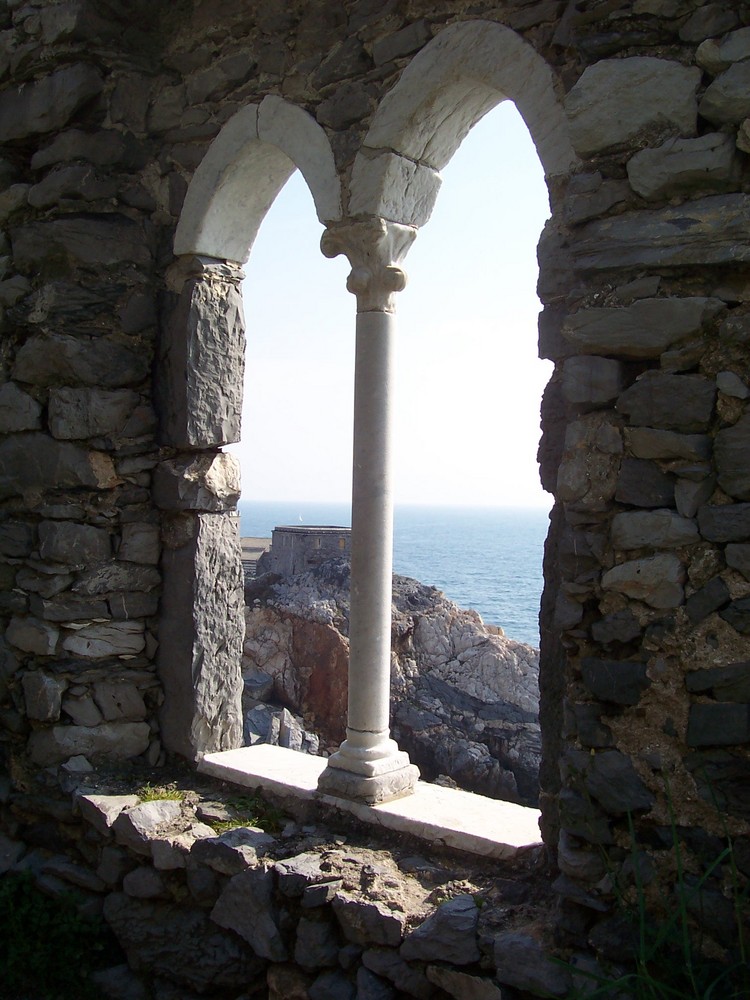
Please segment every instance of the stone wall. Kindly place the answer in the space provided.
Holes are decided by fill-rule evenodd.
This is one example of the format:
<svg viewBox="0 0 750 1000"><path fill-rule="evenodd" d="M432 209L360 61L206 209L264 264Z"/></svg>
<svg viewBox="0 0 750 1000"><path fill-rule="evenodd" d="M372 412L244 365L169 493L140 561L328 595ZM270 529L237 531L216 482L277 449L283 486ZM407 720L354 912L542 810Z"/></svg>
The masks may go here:
<svg viewBox="0 0 750 1000"><path fill-rule="evenodd" d="M745 2L549 0L231 4L213 0L164 4L6 1L0 8L1 257L0 443L1 713L6 760L51 768L79 755L160 761L165 749L189 758L238 743L240 730L241 575L239 545L227 525L238 494L237 469L221 448L239 436L243 325L238 289L241 262L268 205L297 163L311 187L331 252L354 219L391 238L425 222L439 187L439 172L473 122L504 96L516 101L530 128L547 175L553 212L540 243L540 354L556 363L542 406L541 476L556 501L545 557L541 663L544 836L559 859L561 905L568 934L592 942L614 903L613 878L602 876L601 849L621 883L632 884L630 817L655 905L670 897L674 878L668 831L674 822L690 871L699 876L730 832L743 876L749 872L748 799L750 578L748 197L750 6ZM722 870L707 879L706 932L721 940Z"/></svg>

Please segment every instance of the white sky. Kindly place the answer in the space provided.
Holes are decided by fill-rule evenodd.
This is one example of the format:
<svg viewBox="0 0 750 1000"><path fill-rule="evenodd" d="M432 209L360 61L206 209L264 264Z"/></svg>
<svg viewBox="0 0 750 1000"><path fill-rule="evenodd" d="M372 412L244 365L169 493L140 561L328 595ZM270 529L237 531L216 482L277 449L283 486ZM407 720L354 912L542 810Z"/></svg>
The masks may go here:
<svg viewBox="0 0 750 1000"><path fill-rule="evenodd" d="M410 283L397 297L398 326L395 488L396 503L550 506L550 498L540 488L536 461L540 399L552 365L537 358L536 243L550 210L541 166L522 119L511 102L504 102L477 124L443 172L443 185L431 220L420 232L404 263ZM242 443L232 448L242 463L244 500L342 501L350 498L355 299L344 287L349 266L344 257L328 260L318 250L322 230L305 183L298 171L285 186L265 219L245 269L244 299L247 331L246 380Z"/></svg>

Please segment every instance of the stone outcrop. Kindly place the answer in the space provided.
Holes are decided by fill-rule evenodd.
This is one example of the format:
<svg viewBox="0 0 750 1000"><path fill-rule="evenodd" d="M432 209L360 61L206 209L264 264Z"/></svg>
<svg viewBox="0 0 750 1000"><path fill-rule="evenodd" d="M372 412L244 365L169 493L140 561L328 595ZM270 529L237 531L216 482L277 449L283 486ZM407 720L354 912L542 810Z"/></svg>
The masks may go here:
<svg viewBox="0 0 750 1000"><path fill-rule="evenodd" d="M397 738L429 781L446 774L462 787L494 797L536 803L539 754L538 703L538 652L530 646L507 639L498 628L484 625L476 612L459 608L436 589L396 575L393 590L391 700L392 725ZM269 717L256 704L270 699L303 716L305 728L315 731L327 747L335 747L345 737L348 646L348 612L349 566L347 560L333 559L295 577L262 576L246 587L246 631L243 662L247 709L252 730L248 742L269 737L257 727ZM282 731L280 741L287 746L289 738Z"/></svg>

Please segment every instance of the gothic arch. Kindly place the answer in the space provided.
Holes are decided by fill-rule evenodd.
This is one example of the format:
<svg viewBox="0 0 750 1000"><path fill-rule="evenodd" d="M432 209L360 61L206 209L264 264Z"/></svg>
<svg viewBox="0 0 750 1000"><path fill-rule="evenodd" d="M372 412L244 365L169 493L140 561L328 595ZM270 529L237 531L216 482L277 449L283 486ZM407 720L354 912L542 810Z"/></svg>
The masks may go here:
<svg viewBox="0 0 750 1000"><path fill-rule="evenodd" d="M311 191L318 217L324 225L341 219L340 185L331 149L324 131L307 112L279 97L267 96L258 104L247 105L228 120L214 140L192 178L175 235L174 250L176 255L197 254L241 263L246 261L262 220L279 192L296 168L300 169Z"/></svg>
<svg viewBox="0 0 750 1000"><path fill-rule="evenodd" d="M428 220L440 186L439 170L447 163L472 126L496 104L512 98L528 126L547 178L568 174L579 162L570 140L564 108L557 95L552 70L537 52L513 30L494 22L479 20L450 24L415 56L380 104L353 167L348 215L377 215L403 224L420 226Z"/></svg>

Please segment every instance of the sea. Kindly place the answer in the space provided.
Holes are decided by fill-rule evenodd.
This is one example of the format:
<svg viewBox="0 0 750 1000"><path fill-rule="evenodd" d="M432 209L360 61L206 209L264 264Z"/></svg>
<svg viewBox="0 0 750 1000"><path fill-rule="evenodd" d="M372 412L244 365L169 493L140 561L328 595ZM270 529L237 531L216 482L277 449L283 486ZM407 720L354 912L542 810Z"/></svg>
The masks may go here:
<svg viewBox="0 0 750 1000"><path fill-rule="evenodd" d="M405 505L394 508L394 572L436 587L459 606L477 610L485 622L502 627L507 637L539 647L538 615L542 586L543 547L548 527L548 512L545 508L424 506ZM351 524L350 506L344 503L280 502L239 501L242 537L270 537L274 527L285 525L326 525L347 526Z"/></svg>

